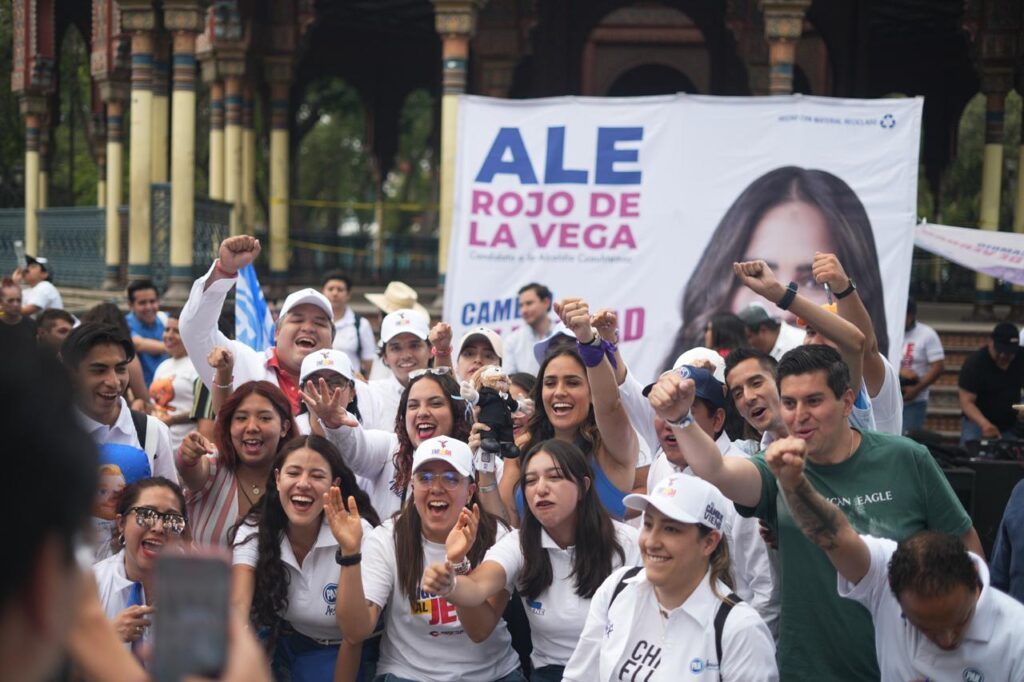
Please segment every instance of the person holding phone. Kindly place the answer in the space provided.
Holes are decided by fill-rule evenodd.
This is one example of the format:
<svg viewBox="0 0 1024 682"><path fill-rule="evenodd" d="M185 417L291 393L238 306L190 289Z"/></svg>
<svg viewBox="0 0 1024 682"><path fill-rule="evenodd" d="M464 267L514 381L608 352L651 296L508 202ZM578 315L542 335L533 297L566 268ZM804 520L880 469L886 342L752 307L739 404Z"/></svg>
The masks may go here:
<svg viewBox="0 0 1024 682"><path fill-rule="evenodd" d="M153 602L156 559L162 552L172 549L183 549L182 538L189 524L184 494L177 484L163 477L148 477L128 485L120 495L115 519L117 536L110 542L115 554L95 564L93 568L101 602L122 641L133 644L144 638L154 610Z"/></svg>
<svg viewBox="0 0 1024 682"><path fill-rule="evenodd" d="M319 386L307 382L302 396L310 410L311 420L315 417L320 420L327 438L343 453L353 472L370 482L372 504L382 518L389 518L401 510L406 499L411 481L414 451L427 439L443 436L465 441L469 434L466 409L449 367L413 371L399 401L398 414L393 432L365 428L344 408L344 396L321 381ZM478 472L479 495L486 510L502 518L506 517L505 507L498 496L495 472Z"/></svg>
<svg viewBox="0 0 1024 682"><path fill-rule="evenodd" d="M274 673L282 679L332 679L342 637L336 613L339 543L324 513L325 498L333 482L347 497L355 498L366 536L380 522L367 494L360 489L337 449L321 436L309 435L292 439L277 453L266 495L237 525L233 551L233 576L232 603L240 613L250 614L255 627L267 629L266 643L272 651ZM358 665L357 646L348 660L354 666Z"/></svg>
<svg viewBox="0 0 1024 682"><path fill-rule="evenodd" d="M424 566L449 561L461 576L480 564L486 552L508 531L495 516L481 510L473 466L473 456L467 443L442 435L426 440L417 447L412 463L411 500L396 518L387 520L364 539L364 528L355 497L349 497L347 508L337 487L333 488L325 511L340 545L342 565L337 598L339 624L346 641L360 642L369 637L383 612L385 625L376 680L384 682L477 680L499 682L525 682L507 627L497 621L509 601L509 593L500 591L491 598L490 623L464 622L456 608L447 600L426 590L422 582Z"/></svg>
<svg viewBox="0 0 1024 682"><path fill-rule="evenodd" d="M215 426L216 446L196 431L189 433L182 442L176 462L181 479L188 491L188 502L196 542L203 545L229 545L229 529L256 505L265 493L275 457L290 436L297 431L288 399L278 387L266 381L253 381L240 385L219 410Z"/></svg>
<svg viewBox="0 0 1024 682"><path fill-rule="evenodd" d="M454 533L448 537L456 546L447 548L447 561L429 565L424 572L423 589L443 597L456 606L456 610L473 640L485 639L498 624L502 613L493 611L491 599L500 594L519 594L525 606L533 643L531 680L558 682L583 629L591 598L610 573L619 567L639 564L638 531L623 523L612 520L599 500L593 482L593 474L582 451L571 443L552 439L536 444L523 458L520 485L527 500L520 529L508 533L487 552L482 563L470 574L457 576L451 562L464 538Z"/></svg>
<svg viewBox="0 0 1024 682"><path fill-rule="evenodd" d="M615 570L594 594L583 632L561 679L572 682L679 679L686 670L702 679L742 680L746 682L771 682L779 679L772 636L756 611L732 593L728 542L725 536L728 500L711 483L676 472L657 485L649 495L629 494L624 503L644 512L639 544L644 566Z"/></svg>

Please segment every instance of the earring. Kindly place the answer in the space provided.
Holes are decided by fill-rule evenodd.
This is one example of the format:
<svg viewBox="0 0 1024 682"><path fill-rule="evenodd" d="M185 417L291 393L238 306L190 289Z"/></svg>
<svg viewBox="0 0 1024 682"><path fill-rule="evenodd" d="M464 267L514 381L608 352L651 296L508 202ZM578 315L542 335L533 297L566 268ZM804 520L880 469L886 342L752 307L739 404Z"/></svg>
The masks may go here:
<svg viewBox="0 0 1024 682"><path fill-rule="evenodd" d="M123 548L125 544L125 537L123 532L121 533L120 533L117 539L118 545Z"/></svg>

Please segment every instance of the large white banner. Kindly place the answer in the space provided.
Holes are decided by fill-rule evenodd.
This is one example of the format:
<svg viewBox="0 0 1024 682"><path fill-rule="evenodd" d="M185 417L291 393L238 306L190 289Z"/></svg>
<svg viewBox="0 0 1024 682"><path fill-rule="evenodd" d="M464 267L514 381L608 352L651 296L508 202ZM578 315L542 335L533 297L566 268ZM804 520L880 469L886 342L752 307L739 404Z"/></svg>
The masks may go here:
<svg viewBox="0 0 1024 682"><path fill-rule="evenodd" d="M915 227L915 245L967 268L1016 284L1024 285L1024 234L1001 232L923 223Z"/></svg>
<svg viewBox="0 0 1024 682"><path fill-rule="evenodd" d="M901 345L915 224L921 99L854 100L802 97L727 98L683 95L624 99L564 98L518 101L467 96L460 101L455 206L445 290L445 316L458 334L481 323L504 334L519 325L516 291L531 280L548 285L557 297L584 296L594 309L604 306L618 311L622 353L641 381L652 377L686 348L703 344L705 324L717 312L736 312L757 297L739 285L730 268L735 261L764 257L782 282L798 281L801 292L824 303L826 292L814 284L809 267L816 251L836 253L854 279L874 321L880 343L895 358ZM788 314L767 305L771 311L789 320Z"/></svg>

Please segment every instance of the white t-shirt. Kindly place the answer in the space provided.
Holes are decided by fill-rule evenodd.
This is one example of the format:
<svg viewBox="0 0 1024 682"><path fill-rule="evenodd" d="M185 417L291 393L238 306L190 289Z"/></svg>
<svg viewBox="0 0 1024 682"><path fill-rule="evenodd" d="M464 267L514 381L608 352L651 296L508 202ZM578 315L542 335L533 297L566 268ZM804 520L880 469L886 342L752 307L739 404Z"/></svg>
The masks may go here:
<svg viewBox="0 0 1024 682"><path fill-rule="evenodd" d="M989 585L989 571L984 561L974 554L970 555L983 586L973 615L959 647L951 651L942 650L903 617L902 608L890 589L888 578L888 564L898 544L891 540L861 535L870 550L871 564L867 574L856 586L838 575L838 591L840 595L857 601L870 611L874 622L876 651L882 680L961 680L979 682L1017 681L1024 680L1024 606Z"/></svg>
<svg viewBox="0 0 1024 682"><path fill-rule="evenodd" d="M684 603L664 617L644 570L625 580L626 586L611 603L612 595L628 568L613 571L595 594L580 640L564 672L563 680L574 682L598 682L628 680L647 682L673 682L684 679L699 682L717 682L721 679L748 682L772 682L779 679L775 658L775 647L768 629L754 609L744 602L737 603L726 618L722 633L722 668L720 672L715 646L714 619L721 601L711 590L710 572ZM729 588L719 581L716 587L721 596L729 594Z"/></svg>
<svg viewBox="0 0 1024 682"><path fill-rule="evenodd" d="M349 305L341 319L333 321L336 331L332 347L343 352L349 357L353 370L361 371L361 361L372 361L376 356L376 343L369 320L361 316L358 331L356 327L354 310Z"/></svg>
<svg viewBox="0 0 1024 682"><path fill-rule="evenodd" d="M410 608L409 600L399 585L393 521L387 520L363 541L362 578L365 599L385 610L386 619L377 671L378 676L393 673L396 677L435 682L455 682L465 680L497 680L519 668L519 660L511 646L511 638L503 621L499 622L489 637L481 643L474 643L465 632L458 617L456 608L443 598L421 591L415 609ZM423 538L424 566L446 561L445 545L427 541ZM508 532L499 524L498 539Z"/></svg>
<svg viewBox="0 0 1024 682"><path fill-rule="evenodd" d="M561 549L545 530L541 529L541 545L547 552L551 563L553 579L552 584L534 601L522 594L522 600L530 623L533 646L531 660L535 668L550 665L564 666L572 655L587 617L590 601L576 594L575 581L572 577L574 548ZM506 592L513 593L525 568L525 559L521 548L519 530L513 530L496 543L486 554L484 561L493 561L502 566L506 576ZM613 554L613 570L623 566L635 566L641 563L637 530L623 523L612 520L617 538L624 553L624 561L619 561L617 554Z"/></svg>
<svg viewBox="0 0 1024 682"><path fill-rule="evenodd" d="M742 517L737 513L732 505L727 505L724 527L730 553L730 566L735 585L735 593L758 612L774 636L777 632L781 603L781 586L774 573L768 547L760 537L759 519ZM690 466L683 469L669 461L665 452L660 450L648 474L647 491L653 490L656 485L673 473L679 472L689 475L694 475ZM716 442L723 456L748 458L747 454L729 440L724 430Z"/></svg>
<svg viewBox="0 0 1024 682"><path fill-rule="evenodd" d="M58 290L51 282L44 280L31 287L26 287L23 291L23 306L33 305L38 306L40 310L35 313L32 317L37 318L44 311L50 309L64 309L62 298Z"/></svg>
<svg viewBox="0 0 1024 682"><path fill-rule="evenodd" d="M289 575L287 608L283 616L297 632L317 640L339 641L342 636L335 617L337 593L340 568L335 559L338 544L331 531L328 523L324 519L313 547L300 565L287 538L283 537L281 541L281 560ZM243 565L256 568L259 555L258 548L258 527L243 524L239 528L233 552L233 565ZM365 519L361 522L364 540L374 529Z"/></svg>
<svg viewBox="0 0 1024 682"><path fill-rule="evenodd" d="M877 395L870 397L874 417L876 430L895 435L902 435L903 401L898 372L884 355L879 354L885 369L884 381Z"/></svg>
<svg viewBox="0 0 1024 682"><path fill-rule="evenodd" d="M806 331L798 327L782 322L780 326L776 342L769 354L772 357L777 361L787 352L792 349L803 345L806 335Z"/></svg>
<svg viewBox="0 0 1024 682"><path fill-rule="evenodd" d="M928 325L916 322L913 327L904 333L904 344L901 359L901 368L909 368L922 379L928 371L931 364L945 358L944 350L940 339L936 331ZM913 402L923 402L928 400L929 389L925 389L917 396Z"/></svg>
<svg viewBox="0 0 1024 682"><path fill-rule="evenodd" d="M156 367L150 387L150 395L155 404L167 408L171 415L190 414L193 404L195 381L199 376L188 356L180 358L167 358ZM175 453L186 435L195 428L195 424L190 421L169 426L171 450Z"/></svg>

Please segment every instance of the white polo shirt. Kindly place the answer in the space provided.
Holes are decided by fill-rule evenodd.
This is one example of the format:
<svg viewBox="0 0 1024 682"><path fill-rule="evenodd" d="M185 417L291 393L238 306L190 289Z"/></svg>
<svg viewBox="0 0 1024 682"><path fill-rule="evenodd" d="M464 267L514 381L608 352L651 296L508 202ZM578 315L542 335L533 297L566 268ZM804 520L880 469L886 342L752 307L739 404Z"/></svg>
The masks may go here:
<svg viewBox="0 0 1024 682"><path fill-rule="evenodd" d="M715 645L714 619L721 601L711 590L710 572L684 603L664 617L644 570L626 581L626 586L611 604L611 597L627 568L613 571L592 599L586 623L578 644L564 672L563 680L574 682L598 682L628 680L655 682L740 680L744 682L773 682L779 679L775 657L775 647L768 629L754 609L744 602L737 603L727 617L722 632L723 664L720 672ZM719 581L716 587L723 596L729 594L729 588Z"/></svg>
<svg viewBox="0 0 1024 682"><path fill-rule="evenodd" d="M377 669L377 675L392 674L400 678L438 682L456 682L464 680L497 680L517 669L520 661L511 646L511 638L504 622L500 620L491 635L481 643L474 643L466 633L460 621L455 607L446 600L421 590L414 609L399 584L392 521L387 520L363 541L362 579L365 599L385 610L386 621ZM446 545L431 542L422 537L424 567L446 561ZM508 531L499 523L498 540Z"/></svg>
<svg viewBox="0 0 1024 682"><path fill-rule="evenodd" d="M281 539L281 559L289 575L287 611L282 616L297 632L314 639L328 641L339 641L342 637L335 616L338 583L340 570L335 557L338 545L325 518L322 524L314 546L300 565L286 536ZM257 527L244 524L239 527L233 552L233 565L242 565L256 568L259 557ZM366 520L362 520L363 541L374 529Z"/></svg>
<svg viewBox="0 0 1024 682"><path fill-rule="evenodd" d="M128 405L125 399L121 396L119 414L114 424L110 426L97 422L86 415L76 407L75 411L80 425L93 439L94 443L101 445L107 443L133 446L143 450L146 443L140 443ZM177 484L178 478L170 443L170 431L166 425L155 417L147 416L147 436L151 428L156 434L156 447L153 453L146 453L149 460L151 475L165 477Z"/></svg>
<svg viewBox="0 0 1024 682"><path fill-rule="evenodd" d="M531 660L535 668L551 665L565 666L573 653L586 620L590 602L576 594L575 581L571 576L573 569L574 547L563 549L541 528L541 546L546 550L551 563L553 580L551 585L533 601L522 595L522 600L530 623L533 646ZM486 554L484 561L493 561L501 566L506 576L506 591L512 595L526 566L520 542L520 530L513 530L496 543ZM623 566L635 566L641 563L638 541L639 534L637 530L623 523L612 520L616 535L624 554L624 561L619 561L617 554L613 554L613 570Z"/></svg>
<svg viewBox="0 0 1024 682"><path fill-rule="evenodd" d="M840 595L857 601L870 611L874 622L876 651L882 680L949 680L973 682L1013 682L1024 680L1024 605L989 585L989 571L984 561L972 553L971 557L983 586L971 621L959 647L951 651L944 651L903 618L901 606L890 589L888 578L888 564L897 547L896 541L861 535L870 550L871 564L867 574L856 586L838 575L838 590Z"/></svg>
<svg viewBox="0 0 1024 682"><path fill-rule="evenodd" d="M125 567L125 558L124 549L94 564L92 568L98 591L101 604L108 619L112 620L126 608L129 596L134 582L127 578Z"/></svg>

